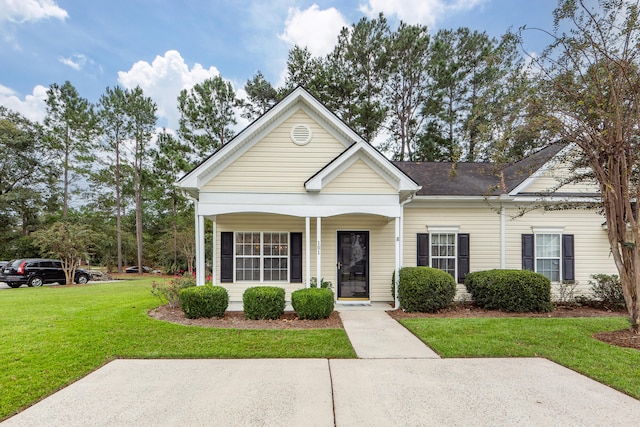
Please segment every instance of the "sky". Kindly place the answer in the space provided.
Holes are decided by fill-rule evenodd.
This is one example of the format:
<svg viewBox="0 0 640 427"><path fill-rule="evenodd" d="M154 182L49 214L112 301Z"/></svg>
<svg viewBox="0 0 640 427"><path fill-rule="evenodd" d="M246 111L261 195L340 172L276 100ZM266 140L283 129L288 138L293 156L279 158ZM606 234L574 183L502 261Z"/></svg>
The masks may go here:
<svg viewBox="0 0 640 427"><path fill-rule="evenodd" d="M159 126L176 129L178 124L177 97L180 91L217 75L231 82L240 96L245 83L260 70L276 88L284 82L287 54L294 45L307 46L314 55L321 56L331 51L341 28L355 23L364 17L375 18L382 11L394 30L401 20L410 24L424 24L433 33L440 29L468 27L498 38L510 28L517 29L523 25L552 30L552 11L558 3L554 0L264 0L0 0L0 104L38 122L44 120L46 91L50 84L70 81L82 96L95 103L107 87L135 88L138 84L158 105ZM532 54L541 51L548 42L539 31L527 31L525 35L525 48Z"/></svg>

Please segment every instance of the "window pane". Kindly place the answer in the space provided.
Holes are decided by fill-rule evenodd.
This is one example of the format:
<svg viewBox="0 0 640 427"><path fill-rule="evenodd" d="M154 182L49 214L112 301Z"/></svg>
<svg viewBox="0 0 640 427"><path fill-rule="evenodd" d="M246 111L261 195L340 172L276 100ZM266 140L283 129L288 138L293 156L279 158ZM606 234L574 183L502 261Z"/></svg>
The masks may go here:
<svg viewBox="0 0 640 427"><path fill-rule="evenodd" d="M537 267L537 272L545 276L553 282L560 282L560 263L559 259L538 259L536 267Z"/></svg>
<svg viewBox="0 0 640 427"><path fill-rule="evenodd" d="M455 261L454 259L442 258L437 258L439 259L434 259L432 265L433 267L444 271L450 274L455 277Z"/></svg>
<svg viewBox="0 0 640 427"><path fill-rule="evenodd" d="M536 251L537 257L547 258L548 257L560 257L560 234L537 234L536 237Z"/></svg>

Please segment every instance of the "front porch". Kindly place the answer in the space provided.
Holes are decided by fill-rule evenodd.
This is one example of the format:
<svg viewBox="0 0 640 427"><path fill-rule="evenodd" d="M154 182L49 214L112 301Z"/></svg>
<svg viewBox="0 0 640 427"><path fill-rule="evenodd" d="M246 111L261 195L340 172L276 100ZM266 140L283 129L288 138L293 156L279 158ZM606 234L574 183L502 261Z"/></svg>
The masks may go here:
<svg viewBox="0 0 640 427"><path fill-rule="evenodd" d="M301 217L268 213L243 213L222 214L213 216L197 215L196 226L196 279L198 285L203 285L210 275L213 285L221 285L228 289L231 302L241 303L243 293L248 287L265 285L284 287L289 302L291 291L310 286L313 277L331 282L338 304L356 304L393 301L391 290L392 273L402 265L402 215L390 218L382 215L356 213L322 217ZM205 259L205 221L212 221L211 258Z"/></svg>

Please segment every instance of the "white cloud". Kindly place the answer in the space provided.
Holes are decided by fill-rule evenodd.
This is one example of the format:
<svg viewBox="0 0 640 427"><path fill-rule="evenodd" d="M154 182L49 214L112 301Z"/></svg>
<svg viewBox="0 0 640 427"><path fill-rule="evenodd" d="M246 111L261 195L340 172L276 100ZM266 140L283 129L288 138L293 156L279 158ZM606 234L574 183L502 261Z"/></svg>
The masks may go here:
<svg viewBox="0 0 640 427"><path fill-rule="evenodd" d="M58 58L60 62L72 68L77 71L83 69L86 64L89 63L93 64L93 60L89 59L86 55L82 54L74 54L68 58L60 57Z"/></svg>
<svg viewBox="0 0 640 427"><path fill-rule="evenodd" d="M318 5L315 4L303 11L297 8L290 8L285 24L285 30L279 37L286 42L292 45L306 46L313 56L322 56L331 52L336 44L338 34L343 27L348 26L347 22L340 12L334 8L329 8L324 10L320 10Z"/></svg>
<svg viewBox="0 0 640 427"><path fill-rule="evenodd" d="M32 94L26 95L24 100L20 99L16 93L16 92L9 88L0 84L0 105L17 112L34 121L43 122L46 114L46 108L47 88L41 85L38 85L33 88Z"/></svg>
<svg viewBox="0 0 640 427"><path fill-rule="evenodd" d="M63 9L58 6L54 0L0 0L0 21L7 21L17 23L21 23L29 21L36 21L49 18L55 18L61 20L68 18L68 13Z"/></svg>
<svg viewBox="0 0 640 427"><path fill-rule="evenodd" d="M143 90L145 95L151 98L157 104L159 117L167 119L167 128L178 129L179 117L177 106L177 97L182 89L188 89L208 78L216 76L220 74L216 67L206 69L201 65L197 63L190 69L178 51L170 50L162 56L157 56L151 64L145 61L139 61L134 64L129 71L118 71L118 81L126 88L130 89L140 86Z"/></svg>
<svg viewBox="0 0 640 427"><path fill-rule="evenodd" d="M446 14L470 10L484 3L487 0L368 0L368 4L360 4L360 11L370 18L375 18L381 11L386 17L396 16L401 20L409 24L421 24L426 25L430 28L435 26L437 22Z"/></svg>

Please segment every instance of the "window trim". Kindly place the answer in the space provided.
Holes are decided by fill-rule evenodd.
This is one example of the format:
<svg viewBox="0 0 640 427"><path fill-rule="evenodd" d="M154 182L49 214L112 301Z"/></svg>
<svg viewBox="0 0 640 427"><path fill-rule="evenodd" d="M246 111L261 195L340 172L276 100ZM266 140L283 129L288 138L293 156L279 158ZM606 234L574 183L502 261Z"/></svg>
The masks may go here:
<svg viewBox="0 0 640 427"><path fill-rule="evenodd" d="M427 233L429 237L428 245L429 247L429 267L434 268L433 263L434 258L437 259L453 259L454 264L453 271L454 271L453 278L457 284L458 282L458 276L460 264L460 260L458 258L460 254L460 247L459 249L460 242L459 238L460 230L460 226L454 225L427 225ZM434 257L433 252L433 234L453 234L453 247L455 254L452 256L448 256L444 257L440 256Z"/></svg>
<svg viewBox="0 0 640 427"><path fill-rule="evenodd" d="M541 274L538 270L538 260L546 260L550 259L553 260L558 259L558 281L554 281L550 279L551 283L562 283L564 279L563 263L565 257L563 243L564 227L531 227L534 238L533 243L533 262L534 272ZM558 257L539 257L537 248L538 246L538 235L558 235L558 241L559 253Z"/></svg>
<svg viewBox="0 0 640 427"><path fill-rule="evenodd" d="M429 231L429 241L430 245L429 250L429 264L432 268L436 268L451 274L447 271L434 266L434 260L441 260L439 259L449 260L453 259L454 264L453 269L453 277L457 284L458 278L458 232ZM453 245L454 253L453 255L441 256L440 255L436 256L433 254L434 240L434 235L453 235Z"/></svg>
<svg viewBox="0 0 640 427"><path fill-rule="evenodd" d="M233 282L238 283L290 283L291 277L291 233L287 231L233 231ZM256 233L260 235L260 252L258 256L252 255L251 256L239 255L236 253L237 243L237 238L238 234L256 234ZM259 280L238 280L237 275L237 258L245 259L248 258L259 258ZM265 233L273 235L276 234L287 236L287 253L285 256L281 255L265 255L265 242L264 237ZM287 260L286 278L281 280L265 280L265 259L274 259L272 258L283 259Z"/></svg>

